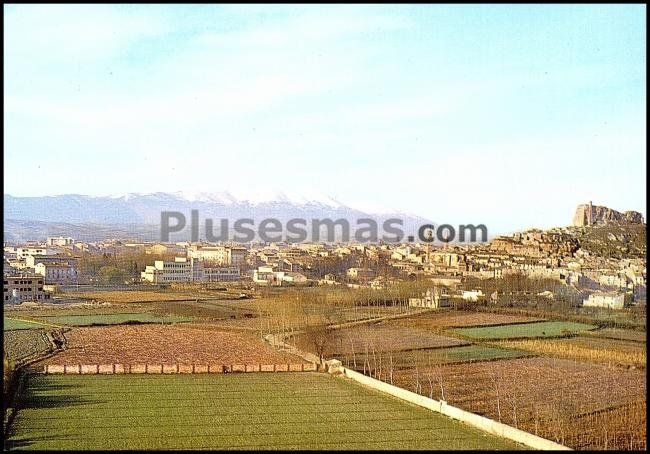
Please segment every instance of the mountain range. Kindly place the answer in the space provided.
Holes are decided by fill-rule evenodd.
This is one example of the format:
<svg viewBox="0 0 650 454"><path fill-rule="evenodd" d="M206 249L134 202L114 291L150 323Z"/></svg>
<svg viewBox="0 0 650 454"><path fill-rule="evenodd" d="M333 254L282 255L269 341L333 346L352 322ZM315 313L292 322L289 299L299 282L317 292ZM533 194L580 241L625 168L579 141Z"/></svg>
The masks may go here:
<svg viewBox="0 0 650 454"><path fill-rule="evenodd" d="M227 192L205 193L172 193L158 192L149 194L135 193L107 196L93 196L73 194L37 197L16 197L4 194L4 225L5 241L41 240L47 237L64 235L87 241L94 241L117 237L150 240L160 240L161 211L173 211L182 213L187 220L186 228L171 238L180 241L190 239L190 212L198 209L201 229L202 231L205 219L212 219L216 227L220 219L228 219L231 227L236 219L252 218L257 224L264 219L273 218L285 224L289 219L346 219L353 228L359 218L372 218L380 224L386 219L397 218L403 220L403 229L406 234L416 233L420 225L432 222L419 216L396 212L372 212L347 206L328 196L292 196L285 193L256 195L251 197L237 197Z"/></svg>

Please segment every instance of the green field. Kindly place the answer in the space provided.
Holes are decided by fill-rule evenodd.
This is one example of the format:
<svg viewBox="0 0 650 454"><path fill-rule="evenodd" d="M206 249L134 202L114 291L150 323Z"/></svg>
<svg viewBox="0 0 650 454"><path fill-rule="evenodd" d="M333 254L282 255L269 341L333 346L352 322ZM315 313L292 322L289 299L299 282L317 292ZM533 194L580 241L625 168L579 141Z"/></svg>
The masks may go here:
<svg viewBox="0 0 650 454"><path fill-rule="evenodd" d="M3 317L3 331L21 330L28 329L43 329L44 325L36 323L32 323L27 321L10 319L6 317Z"/></svg>
<svg viewBox="0 0 650 454"><path fill-rule="evenodd" d="M391 362L395 370L406 369L435 365L501 359L512 359L532 355L531 353L521 350L478 345L468 345L456 347L425 349L391 352L381 352L374 355L357 354L353 355L349 354L336 356L346 366L362 372L365 358L369 368L376 369L389 370Z"/></svg>
<svg viewBox="0 0 650 454"><path fill-rule="evenodd" d="M463 328L458 328L451 331L462 336L477 339L503 339L526 338L536 338L559 337L593 329L597 326L579 323L559 321L546 321L533 323L505 325L485 327Z"/></svg>
<svg viewBox="0 0 650 454"><path fill-rule="evenodd" d="M487 434L444 416L368 389L348 380L318 373L251 374L145 376L135 375L113 376L31 376L22 407L18 412L6 444L8 449L247 449L520 449L519 445Z"/></svg>
<svg viewBox="0 0 650 454"><path fill-rule="evenodd" d="M192 317L188 317L173 315L159 315L151 313L114 313L116 314L87 315L73 315L51 316L38 317L44 321L61 325L78 326L103 325L109 325L131 323L174 323L191 321Z"/></svg>

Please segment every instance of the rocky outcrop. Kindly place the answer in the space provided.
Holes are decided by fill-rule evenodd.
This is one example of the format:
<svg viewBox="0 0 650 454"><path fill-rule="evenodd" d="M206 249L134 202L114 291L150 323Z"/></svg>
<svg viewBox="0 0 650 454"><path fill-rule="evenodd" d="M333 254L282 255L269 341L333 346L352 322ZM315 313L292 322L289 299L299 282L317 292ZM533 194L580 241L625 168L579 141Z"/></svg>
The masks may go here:
<svg viewBox="0 0 650 454"><path fill-rule="evenodd" d="M505 236L498 237L493 240L489 247L492 252L531 257L547 257L553 255L570 255L576 251L579 247L578 241L571 235L565 233L535 230L533 231L519 232L509 237Z"/></svg>
<svg viewBox="0 0 650 454"><path fill-rule="evenodd" d="M607 207L591 205L591 202L587 204L582 204L577 207L573 220L573 226L579 227L591 225L598 225L614 223L637 224L643 224L644 220L641 213L634 211L630 211L620 212Z"/></svg>

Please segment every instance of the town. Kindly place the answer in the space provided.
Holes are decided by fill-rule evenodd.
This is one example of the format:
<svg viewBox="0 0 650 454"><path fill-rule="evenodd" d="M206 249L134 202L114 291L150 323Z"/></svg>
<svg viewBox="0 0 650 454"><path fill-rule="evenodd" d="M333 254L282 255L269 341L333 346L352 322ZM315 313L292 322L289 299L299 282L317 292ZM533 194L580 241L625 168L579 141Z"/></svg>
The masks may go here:
<svg viewBox="0 0 650 454"><path fill-rule="evenodd" d="M442 401L489 418L490 427L507 424L498 434L520 428L529 431L508 435L509 440L539 449L622 447L645 447L645 401L646 239L644 218L636 212L621 212L589 203L578 206L571 226L523 231L475 244L387 243L250 243L146 242L121 239L87 243L67 236L4 246L5 360L25 377L53 377L71 374L161 374L284 371L322 371L365 380L392 386L390 394L417 402L403 392L427 396L433 407ZM423 433L414 446L438 446ZM471 400L464 377L470 377L478 397ZM537 393L556 393L554 398L541 398ZM243 378L227 385L245 386ZM512 412L503 412L501 405L512 406ZM571 392L570 405L562 395ZM580 421L568 429L568 420ZM526 377L534 370L535 380Z"/></svg>
<svg viewBox="0 0 650 454"><path fill-rule="evenodd" d="M127 286L148 284L163 288L174 283L240 282L256 286L293 286L342 285L354 288L381 289L399 281L427 280L432 287L441 287L434 305L451 306L453 299L469 301L485 300L495 304L513 297L513 292L500 293L492 282L522 278L547 282L549 288L533 294L522 289L527 298L563 301L568 304L619 309L644 303L646 296L646 270L643 220L636 217L623 225L627 230L616 234L617 222L601 215L602 225L590 221L595 214L583 215L584 208L594 210L591 204L578 207L572 226L543 231L531 230L499 237L488 243L437 246L426 243L412 244L298 243L219 244L182 242L172 243L150 243L115 240L90 243L64 237L52 237L43 242L4 246L5 275L4 302L16 304L25 301L50 301L61 290L90 286ZM602 233L603 239L591 238L583 234L586 226L593 227L591 237ZM596 249L605 246L609 249L605 254Z"/></svg>
<svg viewBox="0 0 650 454"><path fill-rule="evenodd" d="M3 451L297 450L359 451L647 450L647 121L646 116L647 6L628 4L378 4L266 5L226 4L47 4L4 5L3 375Z"/></svg>

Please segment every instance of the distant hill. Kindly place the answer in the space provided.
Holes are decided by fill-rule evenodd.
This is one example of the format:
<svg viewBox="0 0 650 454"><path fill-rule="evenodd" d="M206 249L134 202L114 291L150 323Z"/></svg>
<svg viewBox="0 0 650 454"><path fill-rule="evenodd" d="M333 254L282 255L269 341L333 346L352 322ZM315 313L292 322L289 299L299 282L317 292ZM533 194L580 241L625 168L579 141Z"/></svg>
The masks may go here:
<svg viewBox="0 0 650 454"><path fill-rule="evenodd" d="M178 241L190 239L190 210L199 210L201 232L203 232L205 219L213 219L216 231L220 219L228 219L231 230L235 219L253 218L256 224L267 218L277 219L285 225L288 220L295 218L306 219L346 219L353 228L359 218L372 218L381 224L386 218L401 218L404 223L403 229L406 234L416 233L419 226L431 221L415 215L400 213L383 213L369 212L344 205L331 198L308 199L277 194L255 200L237 198L228 193L202 193L194 195L158 192L150 194L127 194L119 196L96 197L74 194L38 197L16 197L4 194L5 241L18 241L44 239L48 236L65 235L89 241L118 237L154 240L160 240L159 228L162 211L178 211L188 219L186 229L171 238Z"/></svg>

